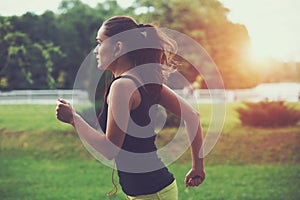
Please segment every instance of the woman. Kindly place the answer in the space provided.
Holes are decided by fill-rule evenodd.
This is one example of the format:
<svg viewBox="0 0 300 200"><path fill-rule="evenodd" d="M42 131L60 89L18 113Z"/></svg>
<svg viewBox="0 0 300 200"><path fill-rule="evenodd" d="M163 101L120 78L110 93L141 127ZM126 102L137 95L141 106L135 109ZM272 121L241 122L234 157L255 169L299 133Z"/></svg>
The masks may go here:
<svg viewBox="0 0 300 200"><path fill-rule="evenodd" d="M175 178L158 157L155 142L154 120L150 120L157 111L158 104L184 120L191 146L192 168L187 174L185 180L186 187L201 185L205 178L205 173L201 154L202 138L202 131L198 112L177 95L163 83L169 73L173 68L173 55L176 50L176 43L152 25L137 24L135 20L130 17L122 16L117 16L104 21L98 32L96 38L98 44L94 50L98 63L98 68L110 70L115 78L111 82L106 92L103 109L99 117L99 123L105 135L100 134L80 117L65 100L58 100L56 115L59 120L73 125L78 133L96 150L108 159L115 159L118 171L119 181L123 191L128 199L165 199L174 200L178 199L178 192ZM134 44L148 47L131 49L129 46ZM129 40L133 37L135 42ZM154 45L151 49L148 45Z"/></svg>

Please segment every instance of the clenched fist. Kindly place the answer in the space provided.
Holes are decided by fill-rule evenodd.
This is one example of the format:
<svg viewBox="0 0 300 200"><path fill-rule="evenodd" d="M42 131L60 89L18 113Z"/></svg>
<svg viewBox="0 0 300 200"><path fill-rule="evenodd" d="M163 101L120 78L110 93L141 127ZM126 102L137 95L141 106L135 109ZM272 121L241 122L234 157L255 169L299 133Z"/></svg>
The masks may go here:
<svg viewBox="0 0 300 200"><path fill-rule="evenodd" d="M61 121L69 124L74 125L74 117L73 117L75 113L71 105L66 101L62 99L58 99L58 102L56 108L56 118Z"/></svg>
<svg viewBox="0 0 300 200"><path fill-rule="evenodd" d="M186 187L193 187L198 186L204 181L205 177L205 171L202 169L197 170L195 169L191 169L187 174L185 179Z"/></svg>

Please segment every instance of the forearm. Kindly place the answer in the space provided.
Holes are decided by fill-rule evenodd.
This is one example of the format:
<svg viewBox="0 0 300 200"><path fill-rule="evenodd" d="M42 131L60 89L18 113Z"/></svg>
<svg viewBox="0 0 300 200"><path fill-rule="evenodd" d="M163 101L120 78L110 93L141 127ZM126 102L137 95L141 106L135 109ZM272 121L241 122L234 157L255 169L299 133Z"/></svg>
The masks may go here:
<svg viewBox="0 0 300 200"><path fill-rule="evenodd" d="M82 138L92 147L98 152L108 159L110 160L113 159L115 154L112 152L116 152L116 148L106 137L106 135L100 133L89 125L80 115L76 114L74 114L74 119L72 124L73 126L80 136Z"/></svg>
<svg viewBox="0 0 300 200"><path fill-rule="evenodd" d="M202 128L200 124L199 124L197 132L195 137L191 145L191 146L192 164L193 168L198 169L204 169L203 148L201 148L203 144L202 132Z"/></svg>
<svg viewBox="0 0 300 200"><path fill-rule="evenodd" d="M203 160L203 150L202 146L203 144L202 131L202 127L201 127L199 115L196 114L194 117L185 123L189 139L191 146L190 146L192 162L192 168L197 169L203 169L204 165Z"/></svg>

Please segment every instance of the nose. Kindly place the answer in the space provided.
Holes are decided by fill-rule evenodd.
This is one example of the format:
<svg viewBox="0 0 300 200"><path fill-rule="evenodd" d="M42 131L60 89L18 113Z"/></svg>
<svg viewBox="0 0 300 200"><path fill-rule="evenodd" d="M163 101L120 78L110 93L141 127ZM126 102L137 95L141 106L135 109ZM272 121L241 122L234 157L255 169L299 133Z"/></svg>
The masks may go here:
<svg viewBox="0 0 300 200"><path fill-rule="evenodd" d="M99 44L94 48L93 52L96 56L98 54L98 50Z"/></svg>

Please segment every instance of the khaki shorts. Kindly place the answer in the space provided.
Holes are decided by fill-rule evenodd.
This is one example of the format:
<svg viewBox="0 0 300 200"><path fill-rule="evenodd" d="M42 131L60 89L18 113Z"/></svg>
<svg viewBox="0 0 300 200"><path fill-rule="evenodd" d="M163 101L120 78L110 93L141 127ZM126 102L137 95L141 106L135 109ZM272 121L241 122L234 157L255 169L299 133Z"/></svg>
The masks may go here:
<svg viewBox="0 0 300 200"><path fill-rule="evenodd" d="M178 190L176 182L176 180L174 180L171 184L167 186L158 192L153 194L147 195L142 195L133 197L126 195L127 199L130 200L178 200Z"/></svg>

